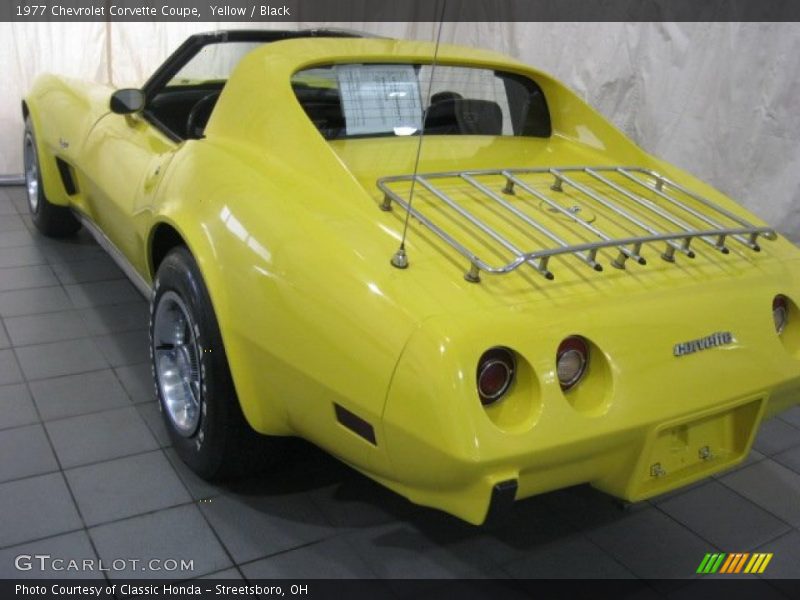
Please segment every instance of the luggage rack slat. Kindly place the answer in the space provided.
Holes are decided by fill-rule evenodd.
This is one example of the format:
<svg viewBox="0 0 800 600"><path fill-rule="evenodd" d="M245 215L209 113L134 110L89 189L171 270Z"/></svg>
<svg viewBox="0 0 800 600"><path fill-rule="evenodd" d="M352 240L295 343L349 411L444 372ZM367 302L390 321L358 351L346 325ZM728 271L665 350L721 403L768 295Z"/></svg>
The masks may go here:
<svg viewBox="0 0 800 600"><path fill-rule="evenodd" d="M473 170L393 176L378 179L377 184L385 196L380 208L390 210L395 203L470 261L465 279L475 282L480 281L480 273L506 274L526 263L549 280L555 277L547 266L551 257L573 254L596 271L603 269L596 259L599 249L616 249L619 253L612 265L623 270L629 257L640 264L647 264L640 251L645 244L665 243L665 251L660 255L665 261L674 262L676 251L694 259L695 251L689 247L693 239L698 238L716 250L728 254L725 238L734 240L754 251L759 251L758 237L773 240L778 236L772 228L755 226L700 195L651 170L638 167L604 166L577 166L554 168ZM491 264L430 219L393 189L392 185L401 182L415 182L470 224L514 256L505 264ZM441 189L441 180L455 180L464 182L505 211L524 232L543 235L557 246L525 251ZM556 198L542 192L523 179L525 175L551 176L555 179L549 189L560 194L565 184L587 199L646 232L649 235L613 237L596 225L586 221L561 205ZM537 199L568 220L569 224L600 239L571 245L543 222L520 207L531 207L530 199ZM671 210L612 180L614 176L621 177L668 204ZM629 211L609 193L614 193L639 207L641 217ZM679 198L678 193L708 208L712 215L700 212ZM710 227L697 229L676 213L684 213ZM478 179L492 176L506 183L495 192L489 183ZM654 225L665 221L675 225L679 231L662 231ZM597 185L591 186L580 182L570 174L590 176ZM721 216L734 222L736 226L726 226L718 220ZM520 208L502 196L517 196ZM640 175L653 178L654 185ZM525 194L516 194L516 189L522 190Z"/></svg>
<svg viewBox="0 0 800 600"><path fill-rule="evenodd" d="M585 229L593 233L605 241L612 241L612 238L566 209L562 207L556 202L528 185L518 178L514 176L510 170L505 170L501 173L506 177L508 182L518 187L523 189L530 194L538 198ZM629 258L633 259L641 264L645 264L644 259L638 254L638 250L630 250L623 245L619 245L620 256L611 264L619 268L623 268L625 261Z"/></svg>
<svg viewBox="0 0 800 600"><path fill-rule="evenodd" d="M460 177L494 200L513 214L535 229L555 242L563 248L569 248L569 244L561 238L520 210L515 207L485 185L477 181L470 174L462 173ZM602 266L595 259L596 252L591 253L575 252L587 265L596 270L602 270ZM544 266L540 263L537 267L538 270L546 269L546 262ZM547 278L552 278L552 274L548 277L547 273L543 273Z"/></svg>
<svg viewBox="0 0 800 600"><path fill-rule="evenodd" d="M638 171L652 176L656 178L657 182L661 182L661 186L656 185L658 189L663 192L663 185L666 184L670 187L677 190L721 214L744 227L750 227L751 224L737 215L718 205L664 176L645 169L627 169L630 171ZM749 245L749 240L741 240L744 244Z"/></svg>
<svg viewBox="0 0 800 600"><path fill-rule="evenodd" d="M683 221L659 207L650 201L635 194L611 181L598 173L592 168L586 168L585 172L596 179L604 183L619 193L625 196L637 204L642 206L650 210L685 231L692 231L690 226ZM694 258L695 254L689 247L691 238L686 238L679 248L681 252L690 258ZM674 251L668 247L661 257L670 262L674 259ZM716 249L720 250L716 245L705 238L699 238Z"/></svg>
<svg viewBox="0 0 800 600"><path fill-rule="evenodd" d="M663 191L663 180L658 178L656 186L652 186L632 174L627 170L618 168L618 172L633 182L655 194L698 219L713 227L720 228L724 227L716 221L684 204L679 200L671 196ZM727 253L727 249L724 244L724 236L718 239L716 246L724 253ZM735 238L755 250L748 242L739 237Z"/></svg>
<svg viewBox="0 0 800 600"><path fill-rule="evenodd" d="M515 245L493 229L478 219L472 214L426 180L425 176L421 175L416 175L415 180L442 201L475 226L497 242L507 250L514 254L517 258L523 257L525 253L517 248Z"/></svg>
<svg viewBox="0 0 800 600"><path fill-rule="evenodd" d="M617 215L631 222L635 225L653 235L658 235L660 232L647 224L633 215L625 211L616 204L608 200L581 184L577 182L563 173L554 169L550 171L563 182L569 185L607 208ZM681 246L670 239L667 243L668 247L672 247L672 252L676 251L685 251L692 259L695 255L686 250ZM590 171L587 168L586 172Z"/></svg>

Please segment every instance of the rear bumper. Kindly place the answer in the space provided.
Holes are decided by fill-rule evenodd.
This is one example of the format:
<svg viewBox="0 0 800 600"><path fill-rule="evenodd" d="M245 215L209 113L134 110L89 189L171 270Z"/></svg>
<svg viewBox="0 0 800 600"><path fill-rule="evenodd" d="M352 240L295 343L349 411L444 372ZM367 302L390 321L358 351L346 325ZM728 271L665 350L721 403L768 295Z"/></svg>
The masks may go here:
<svg viewBox="0 0 800 600"><path fill-rule="evenodd" d="M634 440L628 442L622 447L604 452L597 456L577 456L572 468L582 475L576 483L588 482L598 489L628 501L639 501L673 490L730 467L743 460L749 452L766 406L765 395L759 395L702 410L695 413L639 429ZM535 467L520 470L520 498L540 493L545 473Z"/></svg>
<svg viewBox="0 0 800 600"><path fill-rule="evenodd" d="M746 458L763 417L800 403L800 379L789 394L763 392L674 419L578 440L566 445L542 447L489 462L467 461L439 452L430 454L424 462L418 463L417 478L406 476L402 482L381 479L383 483L416 503L444 510L476 525L509 509L514 501L569 486L586 483L609 494L628 501L639 501L677 489L734 466ZM440 481L439 485L429 485L432 479ZM386 439L391 443L392 437L390 432Z"/></svg>

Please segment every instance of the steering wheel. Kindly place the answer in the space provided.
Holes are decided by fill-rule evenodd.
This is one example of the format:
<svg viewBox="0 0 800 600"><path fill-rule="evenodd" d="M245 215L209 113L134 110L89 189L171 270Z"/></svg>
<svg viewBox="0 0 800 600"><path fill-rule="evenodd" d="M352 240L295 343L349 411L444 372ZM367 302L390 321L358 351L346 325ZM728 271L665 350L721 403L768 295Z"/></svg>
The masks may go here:
<svg viewBox="0 0 800 600"><path fill-rule="evenodd" d="M203 137L204 131L209 118L214 107L221 92L220 90L209 93L203 97L194 104L188 115L186 125L186 137L190 139L199 139Z"/></svg>

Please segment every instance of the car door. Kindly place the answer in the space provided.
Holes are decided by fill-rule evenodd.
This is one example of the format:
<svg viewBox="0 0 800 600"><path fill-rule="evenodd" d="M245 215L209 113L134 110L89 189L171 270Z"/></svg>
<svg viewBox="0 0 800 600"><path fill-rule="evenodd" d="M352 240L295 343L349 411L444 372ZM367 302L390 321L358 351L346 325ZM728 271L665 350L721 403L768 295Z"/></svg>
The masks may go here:
<svg viewBox="0 0 800 600"><path fill-rule="evenodd" d="M85 198L84 210L112 243L142 275L146 270L144 246L155 195L169 163L181 144L171 139L139 114L127 115L108 113L100 119L85 140L83 152L85 169L84 176L89 188Z"/></svg>
<svg viewBox="0 0 800 600"><path fill-rule="evenodd" d="M123 112L110 112L102 117L92 129L84 142L83 151L85 170L84 177L90 189L81 207L113 244L144 277L147 268L145 246L160 183L164 178L172 158L184 145L184 139L202 138L202 130L231 71L244 54L263 43L261 34L244 32L240 35L222 32L192 36L172 54L144 85L141 92L130 90L145 98L143 109L136 111L123 107Z"/></svg>

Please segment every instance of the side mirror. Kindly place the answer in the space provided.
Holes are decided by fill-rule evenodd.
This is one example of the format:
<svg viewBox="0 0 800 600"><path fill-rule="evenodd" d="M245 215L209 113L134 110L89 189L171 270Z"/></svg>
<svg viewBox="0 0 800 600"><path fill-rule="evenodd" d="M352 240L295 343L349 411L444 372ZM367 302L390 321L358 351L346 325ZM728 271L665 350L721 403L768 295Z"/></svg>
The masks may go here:
<svg viewBox="0 0 800 600"><path fill-rule="evenodd" d="M112 112L119 114L130 114L139 112L144 108L145 102L145 97L143 92L138 89L129 88L115 91L112 95L110 101L110 108Z"/></svg>

